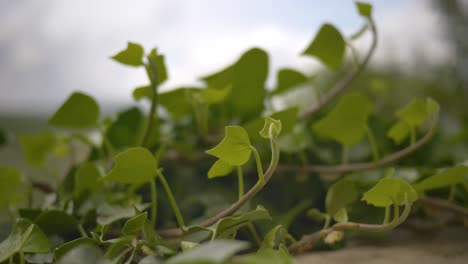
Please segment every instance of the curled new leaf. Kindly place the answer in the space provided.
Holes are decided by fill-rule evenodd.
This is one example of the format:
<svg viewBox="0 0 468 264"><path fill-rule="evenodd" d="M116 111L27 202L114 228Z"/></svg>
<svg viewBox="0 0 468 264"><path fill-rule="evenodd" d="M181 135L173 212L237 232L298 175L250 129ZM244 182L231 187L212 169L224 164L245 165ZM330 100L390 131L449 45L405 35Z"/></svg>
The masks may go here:
<svg viewBox="0 0 468 264"><path fill-rule="evenodd" d="M249 159L252 151L251 148L250 140L246 131L242 127L238 126L227 126L225 129L225 136L223 140L215 147L211 149L206 151L206 153L217 157L224 162L232 166L240 166L246 163Z"/></svg>
<svg viewBox="0 0 468 264"><path fill-rule="evenodd" d="M270 131L277 137L281 133L282 127L281 121L279 120L274 119L270 117L265 117L265 123L263 129L258 133L264 138L271 138Z"/></svg>
<svg viewBox="0 0 468 264"><path fill-rule="evenodd" d="M346 44L342 35L333 25L329 24L324 24L321 28L313 41L305 50L302 54L316 57L323 63L328 67L332 69L336 69L342 64L345 52L345 48Z"/></svg>
<svg viewBox="0 0 468 264"><path fill-rule="evenodd" d="M372 14L372 5L368 3L362 2L356 2L356 6L360 15L364 17L370 17Z"/></svg>

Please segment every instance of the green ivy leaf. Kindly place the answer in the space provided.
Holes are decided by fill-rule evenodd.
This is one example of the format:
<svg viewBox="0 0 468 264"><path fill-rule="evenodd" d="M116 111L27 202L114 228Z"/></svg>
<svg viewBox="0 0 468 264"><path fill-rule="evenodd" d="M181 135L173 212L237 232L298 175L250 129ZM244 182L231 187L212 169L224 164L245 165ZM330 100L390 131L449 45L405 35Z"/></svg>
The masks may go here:
<svg viewBox="0 0 468 264"><path fill-rule="evenodd" d="M114 159L115 165L108 175L104 178L109 181L114 181L119 183L138 184L148 182L154 178L158 169L156 163L156 161L151 153L145 148L139 147L135 147L127 150L116 155Z"/></svg>
<svg viewBox="0 0 468 264"><path fill-rule="evenodd" d="M116 148L121 148L131 146L135 146L140 135L139 131L140 132L143 121L143 114L137 107L133 107L129 109L118 114L116 121L111 124L108 128L106 132L106 136L111 144Z"/></svg>
<svg viewBox="0 0 468 264"><path fill-rule="evenodd" d="M132 93L132 96L135 101L139 101L143 98L147 98L147 99L151 100L153 93L152 89L150 85L146 85L144 86L140 86L135 88Z"/></svg>
<svg viewBox="0 0 468 264"><path fill-rule="evenodd" d="M424 100L420 98L414 98L409 104L399 111L397 112L397 116L411 126L415 127L423 124L427 117L426 104Z"/></svg>
<svg viewBox="0 0 468 264"><path fill-rule="evenodd" d="M83 244L73 248L61 257L55 264L73 264L83 263L104 264L114 264L115 262L104 257L102 251L97 246L88 244Z"/></svg>
<svg viewBox="0 0 468 264"><path fill-rule="evenodd" d="M47 235L68 235L75 232L78 232L78 228L79 222L72 216L63 211L52 209L50 210L46 210L41 213L34 221L37 226Z"/></svg>
<svg viewBox="0 0 468 264"><path fill-rule="evenodd" d="M160 54L158 54L157 49L152 49L150 53L147 58L148 58L149 67L154 80L154 78L155 74L157 76L156 80L157 85L159 85L166 81L168 78L167 68L166 68L164 59L164 55Z"/></svg>
<svg viewBox="0 0 468 264"><path fill-rule="evenodd" d="M194 105L194 99L196 95L200 93L201 89L194 87L183 87L176 89L162 93L158 95L159 102L169 113L173 119L178 120L188 115L193 113Z"/></svg>
<svg viewBox="0 0 468 264"><path fill-rule="evenodd" d="M264 126L260 132L258 133L264 138L270 139L270 127L272 130L272 132L277 138L281 132L282 128L282 124L280 120L276 120L270 117L265 117L265 121Z"/></svg>
<svg viewBox="0 0 468 264"><path fill-rule="evenodd" d="M24 200L24 194L26 190L22 183L22 174L17 168L11 167L0 167L0 210L7 207L11 205L15 205Z"/></svg>
<svg viewBox="0 0 468 264"><path fill-rule="evenodd" d="M25 253L45 253L49 252L50 248L50 243L48 239L45 234L41 231L39 227L34 224L28 219L20 218L16 222L11 233L5 240L0 243L0 263L8 259L15 254L21 251Z"/></svg>
<svg viewBox="0 0 468 264"><path fill-rule="evenodd" d="M357 200L359 195L358 191L353 180L348 179L344 178L344 179L339 180L329 187L325 201L326 211L329 215L333 216L341 210L345 208L350 204Z"/></svg>
<svg viewBox="0 0 468 264"><path fill-rule="evenodd" d="M226 263L226 261L236 253L249 247L247 242L238 241L232 240L223 240L219 239L201 244L201 245L189 251L184 252L176 255L172 257L167 260L166 264L219 264Z"/></svg>
<svg viewBox="0 0 468 264"><path fill-rule="evenodd" d="M208 177L209 179L217 177L225 176L229 174L233 171L234 167L220 159L218 159L212 166L209 170L208 173Z"/></svg>
<svg viewBox="0 0 468 264"><path fill-rule="evenodd" d="M355 2L357 8L360 15L364 17L371 17L372 13L372 5L368 3L362 2Z"/></svg>
<svg viewBox="0 0 468 264"><path fill-rule="evenodd" d="M390 129L386 135L396 142L394 143L401 144L405 138L409 135L411 128L407 123L403 121L398 121L400 122L395 123Z"/></svg>
<svg viewBox="0 0 468 264"><path fill-rule="evenodd" d="M206 151L207 154L212 155L218 158L228 164L232 166L240 166L246 163L249 159L252 151L251 148L250 140L246 131L242 127L238 126L227 126L225 129L225 136L223 140L215 147L211 149Z"/></svg>
<svg viewBox="0 0 468 264"><path fill-rule="evenodd" d="M136 43L130 42L127 43L127 47L126 49L119 52L115 55L111 57L114 60L122 64L130 66L140 66L144 65L143 60L142 61L144 54L144 50L142 46Z"/></svg>
<svg viewBox="0 0 468 264"><path fill-rule="evenodd" d="M345 43L344 39L342 35L333 25L329 24L324 24L319 31L312 43L304 50L302 54L305 55L317 57L321 62L331 69L336 69L341 66L344 57L345 51Z"/></svg>
<svg viewBox="0 0 468 264"><path fill-rule="evenodd" d="M265 84L268 74L269 63L268 54L263 50L256 47L245 52L235 63L220 71L202 78L208 87L222 89L226 87L232 87L229 96L225 102L229 111L229 113L244 120L247 120L259 115L262 111L264 107L264 100L266 95Z"/></svg>
<svg viewBox="0 0 468 264"><path fill-rule="evenodd" d="M359 93L351 93L343 96L332 110L323 118L314 124L313 124L312 128L320 137L334 140L345 146L351 146L359 143L366 133L368 116L369 117L373 110L371 101L365 96Z"/></svg>
<svg viewBox="0 0 468 264"><path fill-rule="evenodd" d="M363 196L362 200L377 207L386 207L391 205L394 203L392 199L399 205L403 205L405 202L405 195L407 199L407 202L411 203L417 200L418 197L416 192L410 184L403 180L398 178L383 178L372 188L367 192Z"/></svg>
<svg viewBox="0 0 468 264"><path fill-rule="evenodd" d="M429 190L447 187L457 184L468 182L468 166L459 165L461 166L457 166L444 170L444 171L431 176L417 183L413 184L413 187L416 191L421 192Z"/></svg>
<svg viewBox="0 0 468 264"><path fill-rule="evenodd" d="M102 226L108 225L114 222L119 220L133 217L135 214L134 208L127 207L118 205L110 205L106 203L102 203L97 209L97 223ZM138 205L137 208L139 211L146 209L147 205Z"/></svg>
<svg viewBox="0 0 468 264"><path fill-rule="evenodd" d="M74 192L77 197L86 191L94 192L100 186L99 181L101 179L102 175L100 170L95 163L87 162L80 165L77 170L74 177Z"/></svg>
<svg viewBox="0 0 468 264"><path fill-rule="evenodd" d="M249 223L259 220L271 220L271 216L265 208L259 205L256 209L251 211L234 216L230 217L226 217L219 220L214 226L214 233L213 237L225 238L237 231L240 227L244 226Z"/></svg>
<svg viewBox="0 0 468 264"><path fill-rule="evenodd" d="M207 88L202 90L201 89L200 95L201 99L204 103L209 105L211 104L215 104L223 102L227 97L231 91L231 87L227 85L227 87L220 89Z"/></svg>
<svg viewBox="0 0 468 264"><path fill-rule="evenodd" d="M293 69L285 68L280 70L279 70L277 74L277 80L276 78L277 85L272 94L275 95L281 94L286 92L303 84L308 81L308 78L302 73Z"/></svg>
<svg viewBox="0 0 468 264"><path fill-rule="evenodd" d="M97 125L99 116L99 107L96 101L91 97L83 93L79 92L75 92L70 96L54 114L49 120L48 123L53 126L64 128L69 128L73 129L78 128L88 128Z"/></svg>
<svg viewBox="0 0 468 264"><path fill-rule="evenodd" d="M57 141L55 136L52 132L48 131L44 131L33 134L23 135L19 136L19 142L21 146L27 164L34 167L41 167L46 160L48 156L54 149L56 145Z"/></svg>
<svg viewBox="0 0 468 264"><path fill-rule="evenodd" d="M147 212L145 212L137 215L129 219L125 224L122 230L122 233L126 235L131 235L136 236L143 228L147 220Z"/></svg>
<svg viewBox="0 0 468 264"><path fill-rule="evenodd" d="M282 225L278 225L273 228L266 234L262 243L261 242L260 250L269 249L273 249L277 247L281 242L283 239L284 241L285 233L287 232L283 226Z"/></svg>

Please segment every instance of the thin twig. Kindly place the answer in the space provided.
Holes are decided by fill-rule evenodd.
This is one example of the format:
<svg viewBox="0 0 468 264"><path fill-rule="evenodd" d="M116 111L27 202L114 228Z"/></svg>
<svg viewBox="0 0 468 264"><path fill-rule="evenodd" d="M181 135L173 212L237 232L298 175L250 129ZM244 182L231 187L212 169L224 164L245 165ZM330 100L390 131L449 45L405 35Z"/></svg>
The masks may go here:
<svg viewBox="0 0 468 264"><path fill-rule="evenodd" d="M468 209L457 205L450 202L446 200L444 200L437 198L424 196L419 198L418 201L422 204L440 209L442 209L464 217L468 217Z"/></svg>
<svg viewBox="0 0 468 264"><path fill-rule="evenodd" d="M150 81L152 89L152 94L150 111L148 119L148 122L140 145L144 147L147 143L151 134L153 126L154 121L157 117L158 92L158 83L157 68L156 64L153 63L151 59L149 59L149 65L152 69L152 71L149 70L148 65L146 68Z"/></svg>
<svg viewBox="0 0 468 264"><path fill-rule="evenodd" d="M375 50L377 45L377 30L374 22L372 18L369 18L368 21L372 34L372 42L369 50L363 60L358 66L353 68L345 77L335 84L335 87L331 88L329 92L319 99L318 103L310 109L300 114L298 118L300 120L305 120L323 108L327 104L329 103L335 98L351 84L360 74L367 65Z"/></svg>
<svg viewBox="0 0 468 264"><path fill-rule="evenodd" d="M343 164L334 166L318 165L308 165L310 166L296 165L292 166L284 165L279 167L279 170L289 171L290 170L296 170L300 169L302 171L311 173L330 174L336 174L349 172L364 171L387 166L404 157L412 153L421 147L429 141L434 134L436 121L433 121L427 133L420 139L413 144L403 149L393 153L379 160L372 162Z"/></svg>

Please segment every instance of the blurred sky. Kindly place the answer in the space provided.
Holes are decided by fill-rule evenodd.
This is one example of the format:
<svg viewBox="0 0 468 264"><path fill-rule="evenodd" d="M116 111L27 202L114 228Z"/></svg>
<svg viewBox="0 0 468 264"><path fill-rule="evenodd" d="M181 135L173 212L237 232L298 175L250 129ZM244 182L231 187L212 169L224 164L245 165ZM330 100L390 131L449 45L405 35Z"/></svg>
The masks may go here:
<svg viewBox="0 0 468 264"><path fill-rule="evenodd" d="M310 58L302 58L298 55L312 39L322 23L330 22L336 26L347 36L353 33L364 23L355 10L354 2L350 0L232 0L85 0L75 1L53 0L46 1L4 0L0 2L0 116L31 112L38 113L52 113L74 89L93 95L103 105L130 104L132 88L147 83L143 69L123 67L108 58L124 48L128 40L141 43L148 50L155 46L166 55L166 62L169 69L170 80L164 84L163 90L180 85L196 84L197 78L217 70L234 61L243 51L253 46L260 46L269 52L271 65L270 73L274 73L279 67L289 66L301 68L316 67L318 63ZM415 51L430 63L439 63L450 59L452 53L443 37L441 19L428 0L374 0L374 11L380 36L379 47L373 63L396 63L404 67L415 63ZM368 45L364 39L358 43L358 48L363 49ZM270 86L275 74L270 74Z"/></svg>

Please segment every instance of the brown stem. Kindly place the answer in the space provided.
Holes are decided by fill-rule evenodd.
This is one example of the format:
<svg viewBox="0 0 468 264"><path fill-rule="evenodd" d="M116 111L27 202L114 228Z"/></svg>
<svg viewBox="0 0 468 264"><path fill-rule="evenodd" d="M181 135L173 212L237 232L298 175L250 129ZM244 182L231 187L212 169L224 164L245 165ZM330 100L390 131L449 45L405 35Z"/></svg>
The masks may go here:
<svg viewBox="0 0 468 264"><path fill-rule="evenodd" d="M372 34L372 42L369 50L363 60L358 66L353 68L345 77L335 84L334 88L331 88L329 92L319 99L319 102L312 108L304 112L299 115L299 120L304 120L308 118L323 108L327 104L329 103L335 98L351 84L360 74L367 65L375 50L377 45L377 32L375 24L372 18L369 18L368 21Z"/></svg>
<svg viewBox="0 0 468 264"><path fill-rule="evenodd" d="M457 215L459 215L463 217L468 217L468 209L457 205L450 202L446 200L442 200L442 199L424 196L419 198L418 201L422 204L440 209L442 209L453 213Z"/></svg>
<svg viewBox="0 0 468 264"><path fill-rule="evenodd" d="M362 171L369 170L381 167L387 166L400 159L412 153L421 147L429 141L434 134L436 121L433 121L427 133L420 139L413 144L403 149L393 153L379 160L373 162L344 164L333 166L320 165L298 166L291 166L285 165L280 167L279 170L296 170L300 169L302 171L311 173L330 174L336 174L350 172Z"/></svg>
<svg viewBox="0 0 468 264"><path fill-rule="evenodd" d="M46 183L42 182L34 181L32 182L31 183L32 187L41 191L46 194L49 194L54 192L54 190L51 186Z"/></svg>

